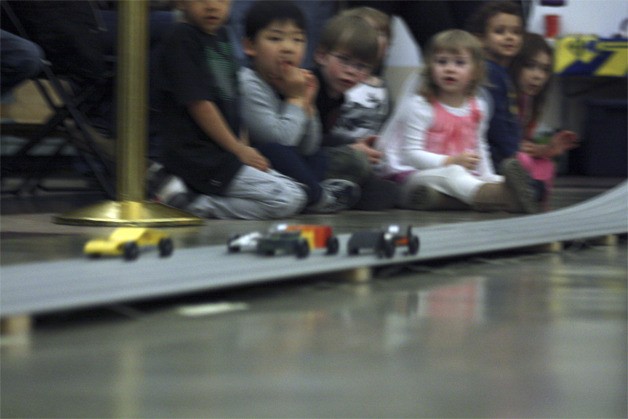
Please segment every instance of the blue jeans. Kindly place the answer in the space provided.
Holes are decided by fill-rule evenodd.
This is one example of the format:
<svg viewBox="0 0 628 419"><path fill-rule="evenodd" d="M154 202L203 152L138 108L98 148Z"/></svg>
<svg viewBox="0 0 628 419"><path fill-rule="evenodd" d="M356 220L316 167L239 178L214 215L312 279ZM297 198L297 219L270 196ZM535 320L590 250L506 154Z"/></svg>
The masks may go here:
<svg viewBox="0 0 628 419"><path fill-rule="evenodd" d="M320 183L324 178L325 173L327 169L327 160L323 152L319 150L316 154L305 156L299 153L297 147L287 146L275 143L268 143L256 145L255 146L271 163L273 169L307 186L306 190L308 201L308 205L314 204L320 200L322 193L322 189Z"/></svg>
<svg viewBox="0 0 628 419"><path fill-rule="evenodd" d="M40 47L34 43L4 30L0 30L0 42L1 84L1 93L4 94L10 91L23 81L36 76L42 71L43 65L42 59L44 55Z"/></svg>

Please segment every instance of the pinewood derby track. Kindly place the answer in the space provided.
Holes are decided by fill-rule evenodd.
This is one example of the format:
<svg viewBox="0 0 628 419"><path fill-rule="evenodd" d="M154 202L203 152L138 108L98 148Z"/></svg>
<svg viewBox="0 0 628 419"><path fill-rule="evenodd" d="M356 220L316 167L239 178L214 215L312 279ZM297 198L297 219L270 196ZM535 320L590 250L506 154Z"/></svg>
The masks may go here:
<svg viewBox="0 0 628 419"><path fill-rule="evenodd" d="M266 257L250 253L228 254L225 245L177 249L171 258L160 259L153 253L145 253L135 262L126 262L119 258L92 260L85 257L70 260L2 266L0 288L0 316L4 318L137 300L178 295L245 285L265 283L316 275L342 272L385 265L411 263L541 245L556 242L602 237L628 232L627 204L628 200L628 183L624 182L608 192L582 203L552 212L497 220L466 222L414 228L412 232L420 237L420 250L416 256L407 256L400 247L392 259L378 258L371 254L347 255L346 246L350 234L339 235L340 251L338 255L326 256L323 249L313 250L308 258L298 260L293 255Z"/></svg>

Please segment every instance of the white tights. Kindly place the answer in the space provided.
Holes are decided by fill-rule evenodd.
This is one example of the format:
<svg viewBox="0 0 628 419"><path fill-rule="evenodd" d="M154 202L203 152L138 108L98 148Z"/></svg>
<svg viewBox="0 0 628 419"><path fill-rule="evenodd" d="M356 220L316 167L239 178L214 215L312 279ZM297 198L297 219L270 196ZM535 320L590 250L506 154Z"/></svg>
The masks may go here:
<svg viewBox="0 0 628 419"><path fill-rule="evenodd" d="M432 169L418 171L410 175L401 188L401 199L400 206L407 207L411 194L415 191L418 186L429 186L446 195L451 196L467 204L472 204L475 195L480 187L489 182L478 177L468 171L460 165L450 165Z"/></svg>

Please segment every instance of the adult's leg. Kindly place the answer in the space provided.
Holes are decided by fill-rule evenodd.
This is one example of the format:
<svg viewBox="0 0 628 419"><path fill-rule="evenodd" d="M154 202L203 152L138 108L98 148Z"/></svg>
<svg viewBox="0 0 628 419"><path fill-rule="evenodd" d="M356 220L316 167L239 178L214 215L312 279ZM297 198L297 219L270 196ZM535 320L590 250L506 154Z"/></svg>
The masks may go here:
<svg viewBox="0 0 628 419"><path fill-rule="evenodd" d="M275 171L263 172L244 165L227 189L224 196L199 195L186 209L197 215L211 218L230 219L269 219L289 217L298 213L304 208L307 198L305 193L301 187L291 179Z"/></svg>
<svg viewBox="0 0 628 419"><path fill-rule="evenodd" d="M36 43L44 50L47 59L52 63L53 67L58 73L72 76L78 84L91 84L100 82L105 78L106 72L105 58L98 34L98 24L93 10L88 2L80 1L28 1L12 2L13 8L29 36Z"/></svg>
<svg viewBox="0 0 628 419"><path fill-rule="evenodd" d="M3 94L9 91L25 80L37 76L42 70L43 65L42 61L43 57L43 53L40 47L36 44L28 40L13 34L4 30L0 30L0 42L1 46L0 51L1 75L0 83L1 87L1 93Z"/></svg>

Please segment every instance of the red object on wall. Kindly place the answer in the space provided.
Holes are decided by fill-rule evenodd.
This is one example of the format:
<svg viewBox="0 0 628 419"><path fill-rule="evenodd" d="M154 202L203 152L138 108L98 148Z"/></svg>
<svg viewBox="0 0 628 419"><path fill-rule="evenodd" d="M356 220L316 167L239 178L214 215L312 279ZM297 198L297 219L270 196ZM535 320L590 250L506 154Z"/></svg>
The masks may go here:
<svg viewBox="0 0 628 419"><path fill-rule="evenodd" d="M560 32L560 15L545 15L545 38L554 38L558 36Z"/></svg>

